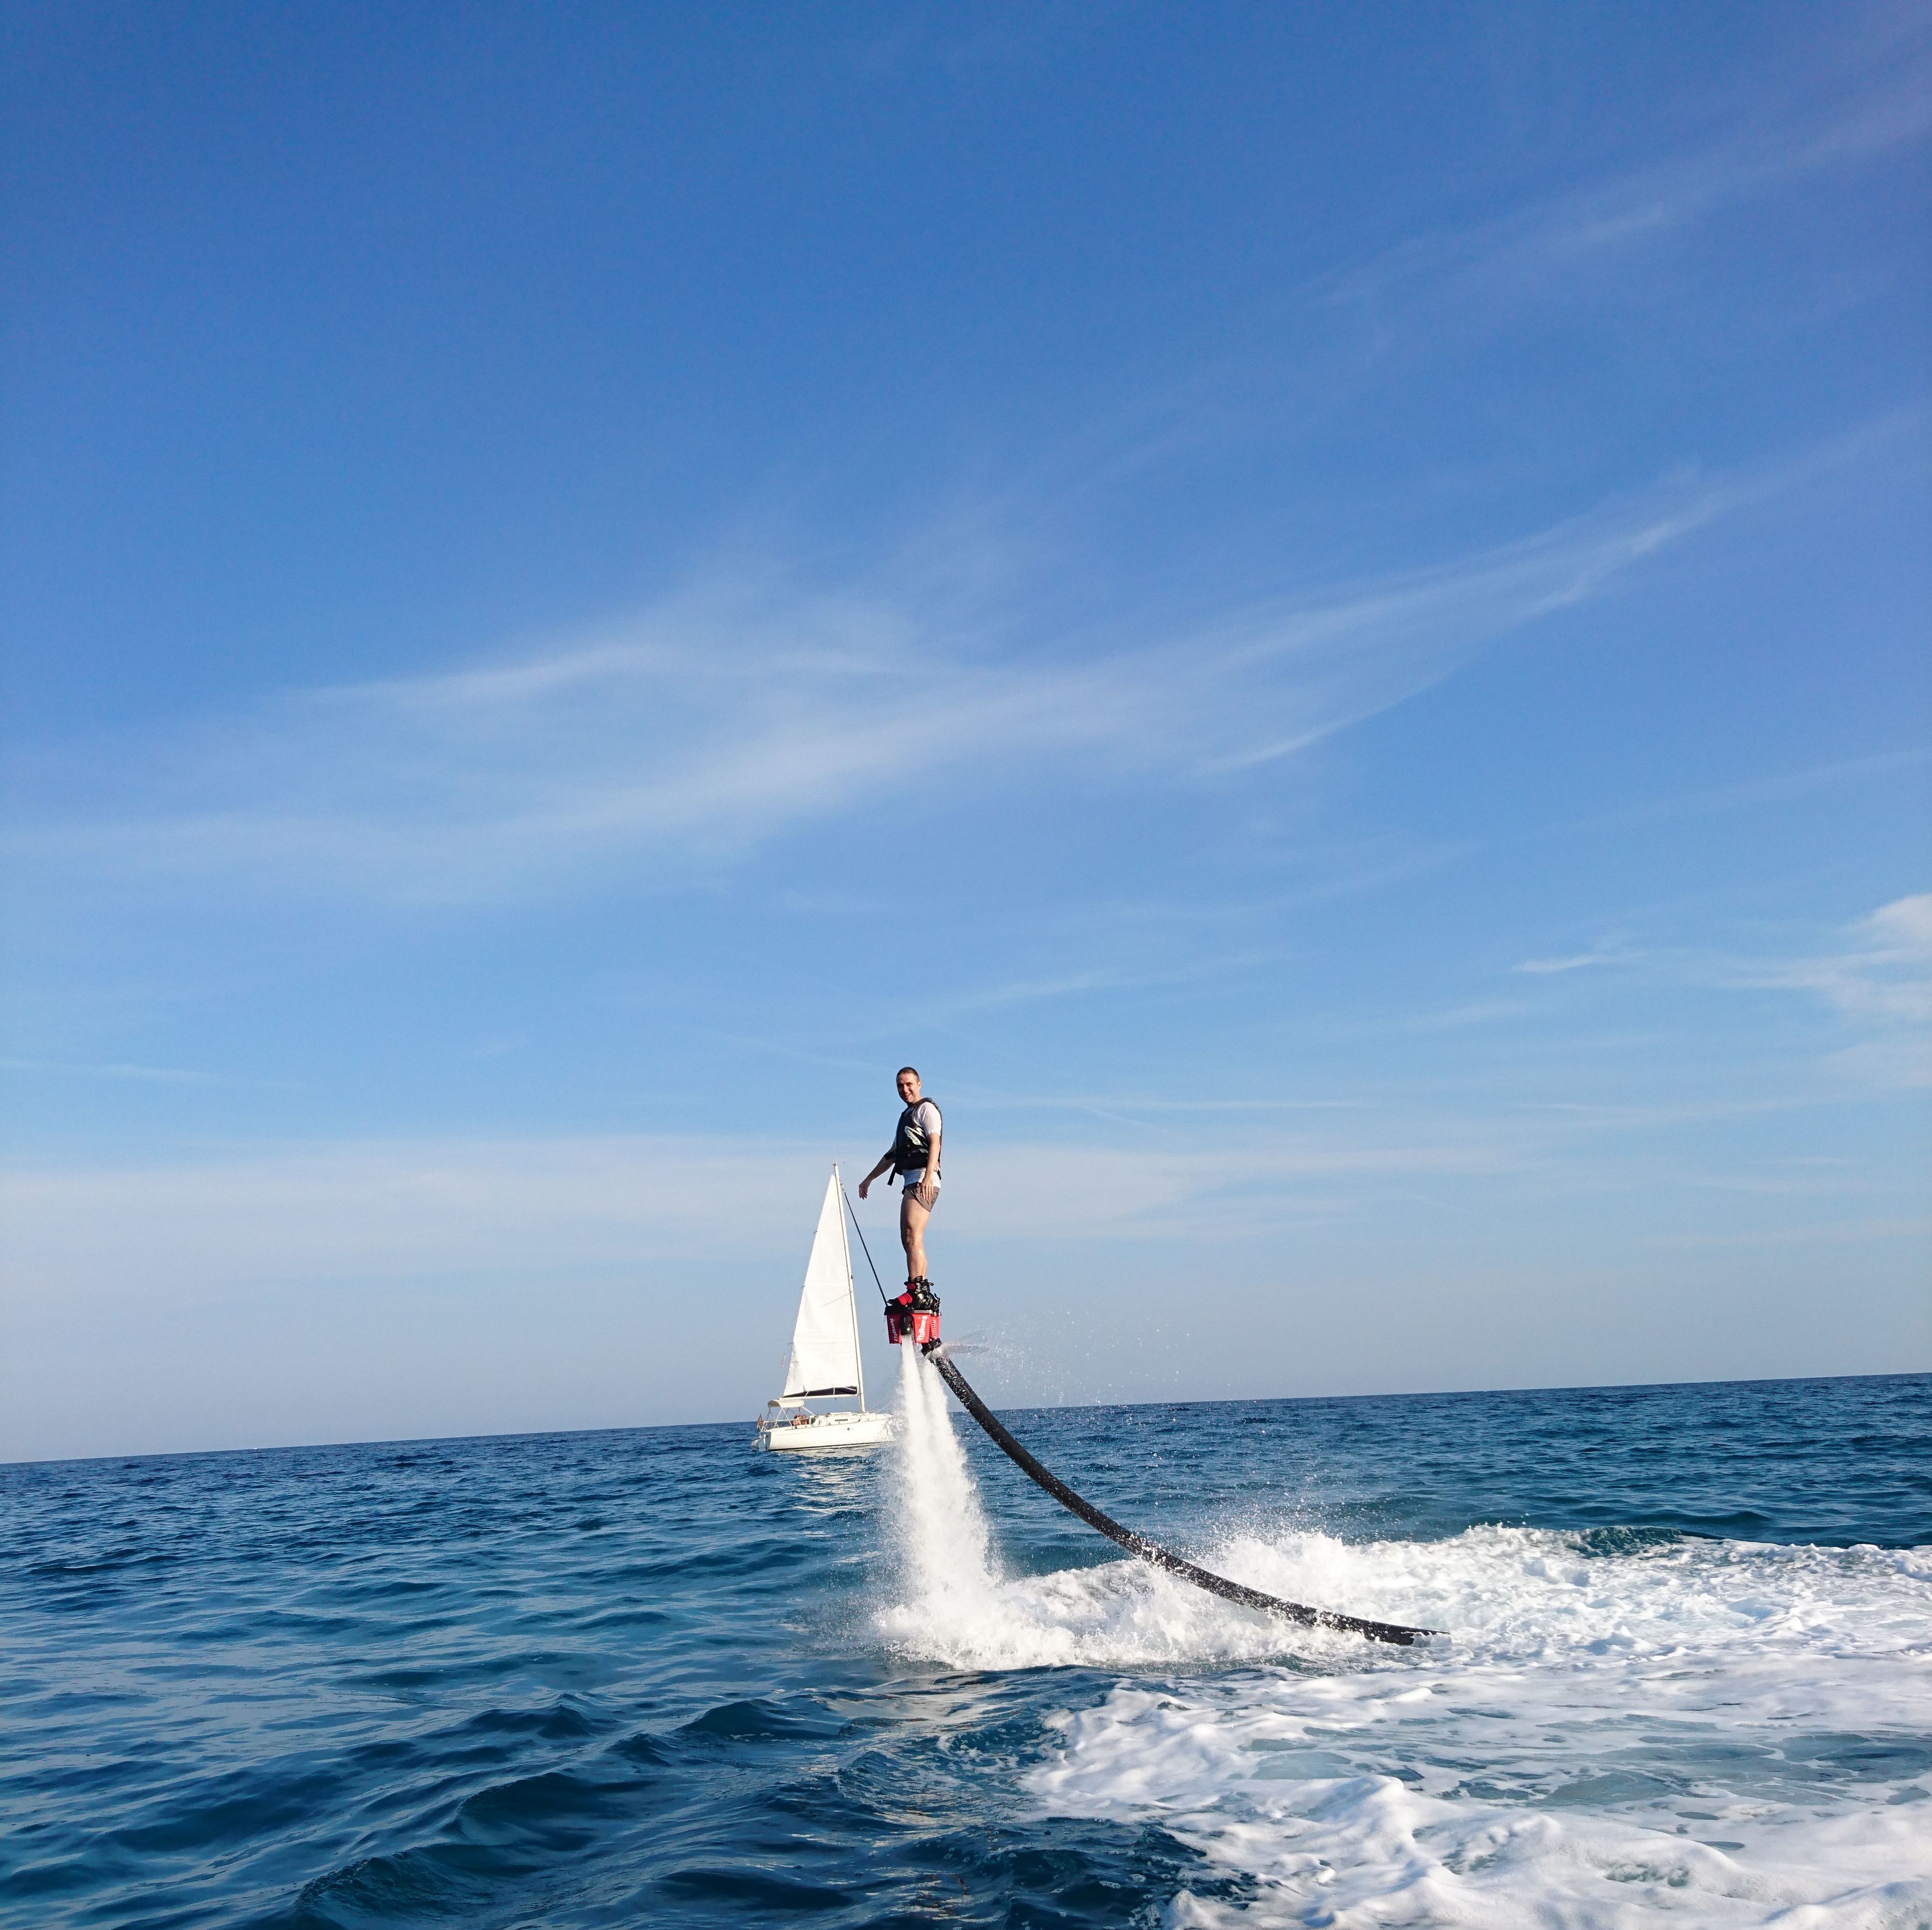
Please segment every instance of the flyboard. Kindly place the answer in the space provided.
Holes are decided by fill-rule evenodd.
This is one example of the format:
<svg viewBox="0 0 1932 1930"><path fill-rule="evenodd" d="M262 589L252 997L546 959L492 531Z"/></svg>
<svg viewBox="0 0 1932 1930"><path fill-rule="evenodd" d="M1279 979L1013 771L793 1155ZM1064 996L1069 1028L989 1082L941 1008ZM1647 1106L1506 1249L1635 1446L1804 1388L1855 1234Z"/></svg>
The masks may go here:
<svg viewBox="0 0 1932 1930"><path fill-rule="evenodd" d="M968 1413L1008 1457L1055 1501L1133 1555L1222 1598L1302 1625L1346 1631L1385 1643L1406 1646L1441 1631L1376 1621L1285 1600L1214 1574L1120 1523L1088 1502L1042 1464L988 1408L946 1352L940 1336L940 1316L936 1298L926 1292L922 1305L909 1293L886 1301L884 1314L891 1345L914 1344L928 1358ZM869 1252L848 1198L846 1208L872 1265Z"/></svg>

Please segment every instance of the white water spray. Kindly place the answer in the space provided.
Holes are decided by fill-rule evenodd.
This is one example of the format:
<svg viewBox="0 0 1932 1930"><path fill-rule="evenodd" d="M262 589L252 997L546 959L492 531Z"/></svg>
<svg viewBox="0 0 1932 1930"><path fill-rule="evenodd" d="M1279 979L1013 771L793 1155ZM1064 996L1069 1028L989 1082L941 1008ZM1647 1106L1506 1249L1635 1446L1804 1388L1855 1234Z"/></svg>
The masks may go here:
<svg viewBox="0 0 1932 1930"><path fill-rule="evenodd" d="M1280 1652L1285 1638L1281 1625L1268 1617L1236 1609L1135 1560L1119 1560L1035 1575L1007 1574L993 1555L990 1529L938 1373L915 1346L903 1347L891 1518L899 1570L898 1600L880 1614L878 1626L892 1646L905 1653L968 1668L1008 1668L1206 1659L1256 1660ZM1297 1631L1298 1646L1340 1640L1358 1648L1355 1639Z"/></svg>
<svg viewBox="0 0 1932 1930"><path fill-rule="evenodd" d="M953 1429L942 1383L916 1345L902 1346L895 1534L900 1564L903 1604L887 1618L899 1633L919 1628L945 1648L953 1647L997 1617L998 1583L989 1565L990 1535L978 1491Z"/></svg>

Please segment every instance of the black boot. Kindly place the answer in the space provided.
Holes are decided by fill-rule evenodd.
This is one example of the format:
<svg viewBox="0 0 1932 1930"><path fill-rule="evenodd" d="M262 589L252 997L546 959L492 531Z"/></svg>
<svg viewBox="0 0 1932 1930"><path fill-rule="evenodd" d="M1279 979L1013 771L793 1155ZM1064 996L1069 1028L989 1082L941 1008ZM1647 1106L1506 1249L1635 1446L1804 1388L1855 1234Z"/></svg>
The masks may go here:
<svg viewBox="0 0 1932 1930"><path fill-rule="evenodd" d="M929 1279L922 1275L910 1282L909 1304L917 1311L938 1312L940 1303Z"/></svg>

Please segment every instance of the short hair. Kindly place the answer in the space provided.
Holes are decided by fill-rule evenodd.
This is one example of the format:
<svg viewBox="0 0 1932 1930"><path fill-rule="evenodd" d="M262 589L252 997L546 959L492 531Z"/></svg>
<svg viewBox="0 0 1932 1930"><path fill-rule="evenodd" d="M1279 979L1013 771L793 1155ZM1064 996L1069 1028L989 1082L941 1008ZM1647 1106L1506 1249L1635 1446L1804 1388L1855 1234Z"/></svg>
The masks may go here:
<svg viewBox="0 0 1932 1930"><path fill-rule="evenodd" d="M921 1077L917 1068L910 1065L905 1065L902 1067L896 1075L896 1080L910 1073L916 1080Z"/></svg>

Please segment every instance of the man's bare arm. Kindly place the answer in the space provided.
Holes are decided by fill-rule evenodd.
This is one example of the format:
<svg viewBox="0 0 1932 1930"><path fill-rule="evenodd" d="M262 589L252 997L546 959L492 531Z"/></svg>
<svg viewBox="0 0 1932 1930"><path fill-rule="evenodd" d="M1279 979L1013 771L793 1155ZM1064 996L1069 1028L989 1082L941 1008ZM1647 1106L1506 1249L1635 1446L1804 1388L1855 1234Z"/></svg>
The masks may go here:
<svg viewBox="0 0 1932 1930"><path fill-rule="evenodd" d="M928 1147L926 1172L916 1193L920 1205L929 1211L936 1201L943 1131L933 1136Z"/></svg>
<svg viewBox="0 0 1932 1930"><path fill-rule="evenodd" d="M866 1197L870 1184L893 1165L896 1148L890 1148L874 1166L860 1182L859 1196L862 1199Z"/></svg>

